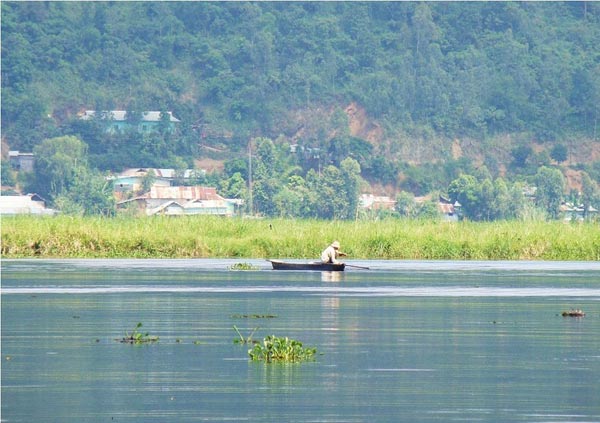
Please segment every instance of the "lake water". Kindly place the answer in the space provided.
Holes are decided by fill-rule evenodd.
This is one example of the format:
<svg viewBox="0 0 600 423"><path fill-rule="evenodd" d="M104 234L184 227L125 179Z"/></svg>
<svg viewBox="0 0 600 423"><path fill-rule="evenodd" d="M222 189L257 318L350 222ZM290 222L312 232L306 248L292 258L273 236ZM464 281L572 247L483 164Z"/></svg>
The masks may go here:
<svg viewBox="0 0 600 423"><path fill-rule="evenodd" d="M600 422L600 262L509 262L377 261L351 262L371 270L349 269L344 273L272 271L264 260L2 260L2 394L2 422L210 422L233 421L266 422ZM249 361L246 345L235 344L235 325L245 338L255 330L254 340L271 334L293 338L319 350L314 362L283 365ZM130 345L116 341L142 321L142 330L160 338L156 344ZM254 271L230 271L230 266L240 261L260 267ZM577 308L587 312L584 318L563 318L560 312Z"/></svg>

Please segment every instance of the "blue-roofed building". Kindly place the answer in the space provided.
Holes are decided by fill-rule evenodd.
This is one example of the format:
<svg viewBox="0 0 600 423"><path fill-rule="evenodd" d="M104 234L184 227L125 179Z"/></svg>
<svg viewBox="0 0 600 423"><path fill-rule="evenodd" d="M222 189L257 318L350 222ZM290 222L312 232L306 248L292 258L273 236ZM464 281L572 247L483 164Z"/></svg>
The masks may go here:
<svg viewBox="0 0 600 423"><path fill-rule="evenodd" d="M141 133L148 133L159 132L164 125L165 129L169 132L174 132L180 120L175 117L172 112L168 111L164 112L158 111L147 111L138 113L134 113L121 110L109 111L104 111L86 110L80 114L80 120L90 121L95 120L106 124L106 132L111 133L123 133L129 130L134 129Z"/></svg>

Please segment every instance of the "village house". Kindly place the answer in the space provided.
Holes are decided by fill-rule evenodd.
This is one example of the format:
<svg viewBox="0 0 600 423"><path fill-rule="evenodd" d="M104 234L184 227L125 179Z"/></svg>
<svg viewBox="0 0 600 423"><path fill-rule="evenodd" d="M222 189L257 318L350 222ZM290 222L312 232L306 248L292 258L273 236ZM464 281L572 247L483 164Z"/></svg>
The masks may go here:
<svg viewBox="0 0 600 423"><path fill-rule="evenodd" d="M567 222L576 221L581 222L586 219L591 219L595 218L598 214L598 210L591 206L592 205L588 206L587 213L585 213L585 208L583 204L577 206L572 203L567 202L563 202L560 206L560 211L563 217L563 221Z"/></svg>
<svg viewBox="0 0 600 423"><path fill-rule="evenodd" d="M206 171L198 169L187 169L183 170L148 168L133 168L124 171L118 175L108 178L113 181L113 188L115 196L118 201L124 200L142 189L144 180L150 176L152 179L152 185L161 186L169 186L185 184L186 185L196 185L196 181L205 176Z"/></svg>
<svg viewBox="0 0 600 423"><path fill-rule="evenodd" d="M447 221L458 221L460 216L460 210L461 204L457 201L453 203L453 202L443 196L439 196L437 206L438 210L443 217Z"/></svg>
<svg viewBox="0 0 600 423"><path fill-rule="evenodd" d="M123 133L130 129L134 128L140 133L150 133L157 132L161 129L161 125L165 125L168 132L174 132L180 120L173 116L172 111L164 112L166 115L164 120L162 111L150 111L140 112L138 116L130 116L127 111L119 110L98 112L94 110L86 110L80 114L80 119L85 121L98 120L107 123L106 132L111 133Z"/></svg>
<svg viewBox="0 0 600 423"><path fill-rule="evenodd" d="M34 153L22 153L18 151L14 150L9 152L9 162L12 169L17 171L26 172L34 172Z"/></svg>
<svg viewBox="0 0 600 423"><path fill-rule="evenodd" d="M4 216L8 216L21 214L42 215L53 215L57 212L52 209L46 208L46 200L36 194L29 194L25 195L0 195L0 215Z"/></svg>
<svg viewBox="0 0 600 423"><path fill-rule="evenodd" d="M206 214L205 215L233 216L239 207L243 204L242 200L232 199L225 199L216 193L216 188L212 187L194 186L169 186L153 185L149 192L137 197L121 201L117 203L117 209L122 210L133 208L139 213L149 216L160 214L173 216Z"/></svg>
<svg viewBox="0 0 600 423"><path fill-rule="evenodd" d="M453 203L448 199L442 196L439 196L436 205L438 212L442 216L443 220L452 222L459 220L461 211L461 204L457 201ZM421 206L427 202L432 200L431 196L427 195L429 196L415 197L415 203Z"/></svg>
<svg viewBox="0 0 600 423"><path fill-rule="evenodd" d="M387 196L376 196L372 194L361 194L359 198L359 207L365 210L371 211L382 210L388 210L393 211L396 205L396 201Z"/></svg>

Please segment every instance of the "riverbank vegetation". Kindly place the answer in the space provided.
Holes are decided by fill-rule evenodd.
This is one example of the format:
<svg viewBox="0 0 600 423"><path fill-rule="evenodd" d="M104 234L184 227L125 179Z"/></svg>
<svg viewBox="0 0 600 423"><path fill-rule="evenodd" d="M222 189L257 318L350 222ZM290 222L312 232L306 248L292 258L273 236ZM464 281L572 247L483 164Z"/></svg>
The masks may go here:
<svg viewBox="0 0 600 423"><path fill-rule="evenodd" d="M324 247L335 239L339 240L349 259L396 259L501 260L600 260L600 229L596 223L580 223L507 221L495 222L448 222L429 220L388 219L373 221L326 221L316 220L219 218L206 216L134 218L67 217L38 217L19 216L2 218L2 258L256 258L317 258Z"/></svg>

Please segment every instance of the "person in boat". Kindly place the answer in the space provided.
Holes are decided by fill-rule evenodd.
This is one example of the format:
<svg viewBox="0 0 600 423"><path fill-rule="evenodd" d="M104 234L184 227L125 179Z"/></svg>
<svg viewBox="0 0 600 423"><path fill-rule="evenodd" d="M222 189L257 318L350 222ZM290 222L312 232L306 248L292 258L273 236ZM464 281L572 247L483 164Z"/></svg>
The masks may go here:
<svg viewBox="0 0 600 423"><path fill-rule="evenodd" d="M321 257L321 261L324 263L341 263L337 259L342 256L346 256L348 255L340 250L340 243L337 241L335 241L330 245L322 252Z"/></svg>

